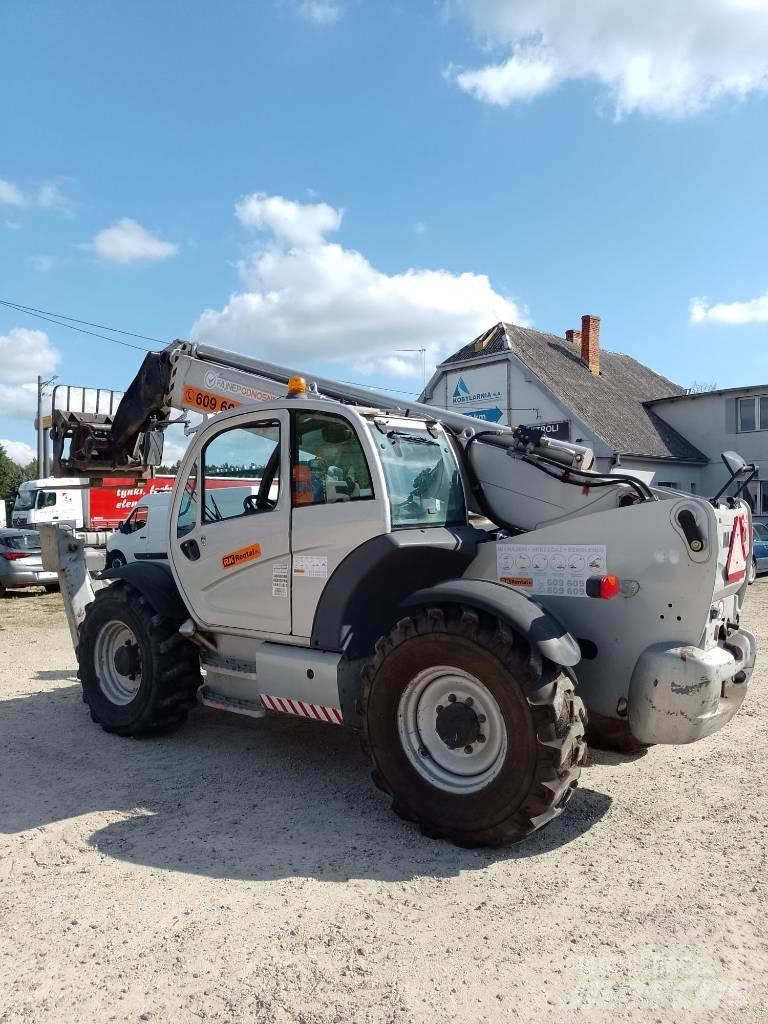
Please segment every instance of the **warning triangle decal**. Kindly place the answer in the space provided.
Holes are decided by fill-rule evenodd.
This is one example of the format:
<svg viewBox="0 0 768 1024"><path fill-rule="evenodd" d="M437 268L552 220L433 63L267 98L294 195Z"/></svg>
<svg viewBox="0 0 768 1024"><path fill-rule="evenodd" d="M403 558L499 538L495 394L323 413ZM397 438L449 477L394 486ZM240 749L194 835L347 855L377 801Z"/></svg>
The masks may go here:
<svg viewBox="0 0 768 1024"><path fill-rule="evenodd" d="M728 584L745 579L746 574L746 568L749 555L749 544L746 517L741 515L735 518L731 534L728 558L726 564L726 575Z"/></svg>

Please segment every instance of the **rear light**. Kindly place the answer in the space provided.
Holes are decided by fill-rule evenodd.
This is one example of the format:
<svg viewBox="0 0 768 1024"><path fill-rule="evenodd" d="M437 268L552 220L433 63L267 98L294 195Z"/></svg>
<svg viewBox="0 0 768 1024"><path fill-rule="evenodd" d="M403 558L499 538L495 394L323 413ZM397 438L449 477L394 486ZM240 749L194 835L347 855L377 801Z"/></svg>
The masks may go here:
<svg viewBox="0 0 768 1024"><path fill-rule="evenodd" d="M4 552L0 553L0 557L1 557L9 561L12 561L28 557L36 553L31 551L12 551L8 552Z"/></svg>
<svg viewBox="0 0 768 1024"><path fill-rule="evenodd" d="M614 575L607 575L600 577L590 577L586 583L587 596L607 600L620 596L621 591L621 582L618 576Z"/></svg>

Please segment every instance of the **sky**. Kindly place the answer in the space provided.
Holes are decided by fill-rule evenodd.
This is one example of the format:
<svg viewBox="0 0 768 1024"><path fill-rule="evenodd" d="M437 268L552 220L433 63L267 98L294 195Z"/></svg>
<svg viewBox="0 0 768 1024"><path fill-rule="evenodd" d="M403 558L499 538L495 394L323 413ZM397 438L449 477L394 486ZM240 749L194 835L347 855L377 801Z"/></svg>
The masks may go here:
<svg viewBox="0 0 768 1024"><path fill-rule="evenodd" d="M581 0L227 0L188 0L182 5L145 0L6 0L0 9L0 300L145 336L153 341L85 327L143 349L180 337L203 340L319 374L417 394L423 384L421 352L428 368L502 318L561 335L587 312L602 317L602 346L630 354L683 386L768 384L768 0ZM36 375L75 385L123 389L135 375L143 353L0 304L0 442L20 462L32 454ZM178 436L166 454L178 455Z"/></svg>

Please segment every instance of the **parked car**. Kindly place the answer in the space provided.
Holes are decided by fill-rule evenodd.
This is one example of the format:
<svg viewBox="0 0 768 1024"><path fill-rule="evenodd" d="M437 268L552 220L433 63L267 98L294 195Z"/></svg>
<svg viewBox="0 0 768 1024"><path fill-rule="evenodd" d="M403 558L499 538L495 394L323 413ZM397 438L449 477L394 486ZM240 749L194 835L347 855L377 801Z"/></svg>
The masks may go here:
<svg viewBox="0 0 768 1024"><path fill-rule="evenodd" d="M24 529L0 528L0 597L5 597L7 589L35 586L43 586L50 591L58 589L58 573L47 571L43 568L40 545L40 537L37 531Z"/></svg>
<svg viewBox="0 0 768 1024"><path fill-rule="evenodd" d="M753 526L753 556L751 564L748 568L748 583L753 583L758 574L764 572L768 572L768 525L755 523Z"/></svg>

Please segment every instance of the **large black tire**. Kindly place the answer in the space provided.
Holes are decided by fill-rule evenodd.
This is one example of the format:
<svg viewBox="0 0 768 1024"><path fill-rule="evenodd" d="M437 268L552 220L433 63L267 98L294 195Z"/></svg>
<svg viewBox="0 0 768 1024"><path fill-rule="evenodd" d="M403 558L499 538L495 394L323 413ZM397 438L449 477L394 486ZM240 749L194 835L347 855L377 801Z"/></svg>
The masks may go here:
<svg viewBox="0 0 768 1024"><path fill-rule="evenodd" d="M77 653L84 702L89 706L92 719L108 732L137 737L167 732L179 726L187 718L190 708L196 704L196 692L202 682L197 649L178 633L176 626L150 606L145 597L124 581L117 581L97 592L95 599L88 607L79 634ZM112 676L111 686L99 678L99 664L104 665L109 633L126 636L126 627L135 640L126 644L128 651L119 667L115 655L107 667ZM117 700L112 696L121 679L127 691L137 687L132 699Z"/></svg>
<svg viewBox="0 0 768 1024"><path fill-rule="evenodd" d="M499 846L521 840L557 816L574 793L587 750L585 739L586 712L569 679L525 640L495 618L464 607L429 608L399 622L389 635L377 641L375 653L364 666L362 703L364 744L373 762L375 783L392 797L392 807L401 817L418 823L423 833L432 838L448 838L462 846ZM399 722L404 720L407 697L421 674L434 672L437 665L470 675L491 693L507 736L506 752L497 758L497 774L475 792L453 792L435 784L414 767L415 754L408 753ZM439 705L435 719L433 743L444 708Z"/></svg>

